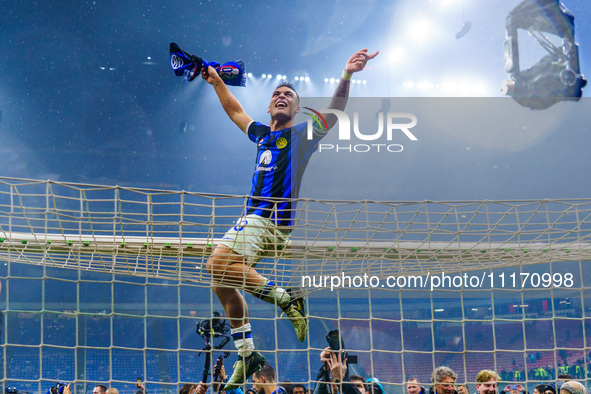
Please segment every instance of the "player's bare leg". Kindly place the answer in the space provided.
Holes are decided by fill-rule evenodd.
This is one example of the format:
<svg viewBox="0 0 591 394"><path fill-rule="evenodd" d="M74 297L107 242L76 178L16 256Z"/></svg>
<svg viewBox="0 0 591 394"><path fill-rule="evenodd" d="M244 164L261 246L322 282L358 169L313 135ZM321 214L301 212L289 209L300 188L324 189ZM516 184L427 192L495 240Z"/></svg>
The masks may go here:
<svg viewBox="0 0 591 394"><path fill-rule="evenodd" d="M255 272L249 272L242 256L234 253L225 245L218 245L206 264L207 271L212 275L213 283L212 289L220 301L232 326L231 334L238 352L238 361L234 364L233 373L223 390L232 390L245 382L250 376L264 365L265 359L263 355L256 351L251 332L251 328L248 318L248 307L244 298L238 289L246 287L245 283L259 283L264 282L264 278Z"/></svg>
<svg viewBox="0 0 591 394"><path fill-rule="evenodd" d="M207 264L208 270L211 274L214 281L214 286L220 288L224 286L238 289L242 288L254 296L264 301L278 305L289 318L300 341L304 341L307 334L308 325L305 316L305 305L303 297L295 295L290 291L277 286L266 278L258 273L254 267L245 261L244 257L233 252L228 246L221 244L217 246ZM235 326L231 319L243 319L249 317L242 314L246 309L244 300L238 301L231 301L237 299L235 293L224 293L220 290L219 298L225 309L227 315L231 320L232 325L236 328L245 323L235 320ZM240 308L232 303L239 302Z"/></svg>
<svg viewBox="0 0 591 394"><path fill-rule="evenodd" d="M258 298L280 306L290 319L300 340L303 341L307 332L307 323L305 319L303 299L296 299L292 300L288 291L276 286L256 271L251 265L246 262L244 257L232 252L230 248L220 243L216 248L206 265L208 272L212 275L213 283L212 289L220 301L232 326L232 336L240 357L234 366L234 371L224 390L231 390L244 382L264 364L265 359L263 355L255 351L250 324L248 320L248 308L243 296L238 289L243 289Z"/></svg>

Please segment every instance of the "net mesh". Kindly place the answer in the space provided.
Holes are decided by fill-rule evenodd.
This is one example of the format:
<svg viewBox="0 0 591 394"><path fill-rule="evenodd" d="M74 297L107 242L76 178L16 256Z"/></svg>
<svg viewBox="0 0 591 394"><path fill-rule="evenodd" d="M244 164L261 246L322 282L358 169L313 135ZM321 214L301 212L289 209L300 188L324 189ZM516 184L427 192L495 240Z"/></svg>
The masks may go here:
<svg viewBox="0 0 591 394"><path fill-rule="evenodd" d="M314 385L327 332L338 327L350 352L359 356L351 371L382 380L387 392L402 392L406 380L414 377L426 384L435 365L450 365L459 375L458 382L474 382L478 369L495 368L506 382L520 382L533 390L533 383L552 381L566 364L580 380L587 377L591 269L587 265L591 251L590 230L591 200L564 200L417 202L323 201L300 199L289 244L258 264L260 272L283 286L304 285L311 333L304 344L296 341L290 324L273 305L248 297L256 345L276 368L280 379ZM245 196L237 196L0 178L0 262L4 286L3 377L5 385L14 384L27 391L44 391L58 380L73 381L82 392L97 383L109 383L124 392L135 392L135 377L142 377L150 392L176 391L181 383L200 381L203 370L202 341L195 333L195 323L221 308L210 289L211 280L203 266L213 247L244 210Z"/></svg>
<svg viewBox="0 0 591 394"><path fill-rule="evenodd" d="M591 201L575 200L479 201L453 202L352 202L300 200L290 243L276 253L272 270L289 283L299 274L313 275L356 274L363 272L381 277L393 275L456 272L485 268L587 259L591 252L590 227ZM246 197L145 189L60 183L52 181L20 181L4 179L0 181L0 257L4 260L104 272L113 272L164 278L204 280L202 267L212 248L243 213Z"/></svg>

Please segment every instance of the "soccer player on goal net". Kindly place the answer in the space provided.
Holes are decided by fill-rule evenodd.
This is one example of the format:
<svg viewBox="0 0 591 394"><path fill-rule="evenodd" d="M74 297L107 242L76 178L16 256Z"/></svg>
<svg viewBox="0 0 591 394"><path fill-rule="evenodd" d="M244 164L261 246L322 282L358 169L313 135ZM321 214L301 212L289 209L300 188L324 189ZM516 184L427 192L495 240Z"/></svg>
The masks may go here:
<svg viewBox="0 0 591 394"><path fill-rule="evenodd" d="M242 289L260 299L278 305L289 318L295 329L298 339L304 342L308 329L303 296L295 294L292 290L281 288L258 273L255 269L256 262L267 253L271 255L286 243L290 235L293 206L293 199L297 198L300 181L311 154L315 151L323 133L316 133L313 139L307 139L307 122L293 126L294 115L300 111L298 95L290 83L282 83L273 91L268 111L271 117L269 126L252 120L246 113L212 66L201 70L203 79L213 86L223 108L231 119L258 147L256 166L252 181L252 189L248 199L245 215L224 236L208 260L206 266L213 279L213 290L220 301L232 325L232 336L239 355L233 373L224 389L230 390L243 383L265 363L265 357L254 349L246 302L238 289ZM347 62L328 109L344 110L348 96L352 74L364 69L367 62L379 53L369 54L366 48L352 55ZM336 118L327 117L325 131L336 123Z"/></svg>

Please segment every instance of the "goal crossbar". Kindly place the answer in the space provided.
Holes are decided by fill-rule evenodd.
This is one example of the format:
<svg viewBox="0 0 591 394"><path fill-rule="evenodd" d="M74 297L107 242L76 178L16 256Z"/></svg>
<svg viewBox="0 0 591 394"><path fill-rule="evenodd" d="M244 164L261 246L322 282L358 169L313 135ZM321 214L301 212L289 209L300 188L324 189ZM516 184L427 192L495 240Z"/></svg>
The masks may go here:
<svg viewBox="0 0 591 394"><path fill-rule="evenodd" d="M179 279L201 278L199 271L215 246L221 239L121 236L110 236L75 234L0 233L0 261L9 261L69 268ZM379 276L407 274L422 275L429 273L450 272L504 267L546 262L591 260L591 244L574 242L549 244L537 243L517 243L513 242L497 243L465 242L461 243L445 242L399 242L375 241L364 244L352 241L333 242L317 240L313 242L291 241L282 250L276 251L275 259L342 262L349 261L363 261L369 269L378 262L389 262L391 266L381 272L373 272ZM324 273L332 271L324 269ZM311 274L318 274L307 270Z"/></svg>

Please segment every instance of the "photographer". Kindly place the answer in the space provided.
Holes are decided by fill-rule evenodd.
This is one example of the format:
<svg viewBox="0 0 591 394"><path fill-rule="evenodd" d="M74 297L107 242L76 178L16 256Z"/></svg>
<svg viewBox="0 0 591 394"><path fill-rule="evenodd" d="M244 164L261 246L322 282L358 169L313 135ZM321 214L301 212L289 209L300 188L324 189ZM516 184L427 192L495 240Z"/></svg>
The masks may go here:
<svg viewBox="0 0 591 394"><path fill-rule="evenodd" d="M135 394L148 394L148 392L145 387L145 385L142 381L142 378L140 377L139 376L136 380L136 388L137 390Z"/></svg>
<svg viewBox="0 0 591 394"><path fill-rule="evenodd" d="M72 384L67 384L58 382L55 387L51 387L51 388L47 390L46 394L72 394L72 392L70 386Z"/></svg>
<svg viewBox="0 0 591 394"><path fill-rule="evenodd" d="M355 375L349 376L347 369L347 359L342 359L342 353L331 350L331 347L328 347L320 353L320 359L323 365L319 372L317 379L319 381L316 394L366 394L365 380L360 376Z"/></svg>
<svg viewBox="0 0 591 394"><path fill-rule="evenodd" d="M510 384L512 385L508 385L504 388L503 393L510 394L524 394L526 391L524 387L522 385L518 384Z"/></svg>

